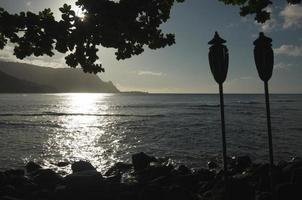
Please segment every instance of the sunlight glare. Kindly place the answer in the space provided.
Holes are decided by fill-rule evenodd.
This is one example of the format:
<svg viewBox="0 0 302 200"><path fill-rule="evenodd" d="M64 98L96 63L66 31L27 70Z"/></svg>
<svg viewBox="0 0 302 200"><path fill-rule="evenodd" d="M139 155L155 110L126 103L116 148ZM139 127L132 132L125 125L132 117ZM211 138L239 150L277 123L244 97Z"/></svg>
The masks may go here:
<svg viewBox="0 0 302 200"><path fill-rule="evenodd" d="M79 17L82 21L85 20L85 11L84 11L79 7L75 5L73 5L72 8L75 12L76 16Z"/></svg>

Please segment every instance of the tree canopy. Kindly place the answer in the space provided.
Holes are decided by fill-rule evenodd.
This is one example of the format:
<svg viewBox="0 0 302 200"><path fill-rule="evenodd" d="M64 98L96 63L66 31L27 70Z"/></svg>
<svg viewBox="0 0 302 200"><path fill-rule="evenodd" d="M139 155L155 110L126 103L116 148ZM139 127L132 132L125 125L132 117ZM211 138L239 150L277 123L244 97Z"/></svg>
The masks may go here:
<svg viewBox="0 0 302 200"><path fill-rule="evenodd" d="M243 16L251 15L255 15L255 20L260 23L263 23L270 19L270 14L268 10L265 9L270 5L274 3L273 2L269 0L218 0L224 2L225 4L234 5L240 6L240 15ZM285 0L290 4L297 4L301 3L301 0Z"/></svg>
<svg viewBox="0 0 302 200"><path fill-rule="evenodd" d="M14 55L19 59L23 59L28 56L42 56L44 55L53 56L55 50L66 55L65 59L68 66L76 68L79 64L85 72L96 73L105 71L98 61L99 58L97 54L99 46L116 49L115 55L118 60L129 58L134 55L138 55L143 52L145 47L152 49L161 48L175 44L175 35L170 33L166 34L160 29L160 25L164 23L169 19L172 6L177 2L182 2L185 0L121 0L117 1L109 0L77 0L76 5L81 8L84 13L85 19L78 17L70 5L65 4L59 9L61 13L61 20L56 20L51 9L45 9L37 14L30 12L22 12L18 14L11 14L2 8L0 8L0 49L2 49L9 43L14 44ZM272 3L270 0L219 0L226 4L239 5L241 10L240 14L244 16L255 13L257 22L264 22L269 19L270 13L264 9ZM300 3L302 0L286 0L290 3Z"/></svg>

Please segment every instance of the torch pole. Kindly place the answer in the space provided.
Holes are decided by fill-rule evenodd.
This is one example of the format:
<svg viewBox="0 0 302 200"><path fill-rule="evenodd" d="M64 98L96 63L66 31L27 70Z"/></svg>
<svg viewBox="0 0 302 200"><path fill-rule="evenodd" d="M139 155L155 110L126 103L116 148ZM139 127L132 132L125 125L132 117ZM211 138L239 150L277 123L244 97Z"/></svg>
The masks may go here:
<svg viewBox="0 0 302 200"><path fill-rule="evenodd" d="M266 105L267 119L267 124L268 134L269 146L270 162L271 168L274 164L273 151L272 136L271 125L270 108L269 95L268 85L268 81L266 81L264 82L265 92Z"/></svg>
<svg viewBox="0 0 302 200"><path fill-rule="evenodd" d="M227 189L228 183L227 166L227 162L226 145L225 127L224 110L224 105L223 90L223 86L221 82L219 85L220 98L220 102L221 118L221 123L222 137L223 155L224 170L225 186L226 192L228 191ZM228 198L228 194L227 192L227 196Z"/></svg>
<svg viewBox="0 0 302 200"><path fill-rule="evenodd" d="M268 81L265 81L264 83L265 93L266 107L267 117L267 121L268 137L269 147L270 165L270 175L269 173L270 179L270 188L273 195L274 195L274 191L273 176L273 170L274 162L273 151L272 136L271 125L270 108L269 96Z"/></svg>

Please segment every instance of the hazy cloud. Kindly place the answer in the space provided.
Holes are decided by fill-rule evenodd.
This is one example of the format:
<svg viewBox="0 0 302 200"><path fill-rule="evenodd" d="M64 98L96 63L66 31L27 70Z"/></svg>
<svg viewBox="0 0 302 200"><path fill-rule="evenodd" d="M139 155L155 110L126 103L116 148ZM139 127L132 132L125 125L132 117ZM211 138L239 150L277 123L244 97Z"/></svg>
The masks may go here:
<svg viewBox="0 0 302 200"><path fill-rule="evenodd" d="M301 56L302 56L302 46L286 45L282 45L278 48L275 48L274 51L277 55L278 54L292 56L296 57Z"/></svg>
<svg viewBox="0 0 302 200"><path fill-rule="evenodd" d="M280 62L281 63L277 63L274 65L274 69L279 70L277 69L284 70L289 70L292 65L293 64L288 64Z"/></svg>
<svg viewBox="0 0 302 200"><path fill-rule="evenodd" d="M298 27L302 27L302 6L300 5L287 5L280 13L280 14L284 19L283 28L289 28L294 26Z"/></svg>
<svg viewBox="0 0 302 200"><path fill-rule="evenodd" d="M26 1L26 6L30 7L32 4L31 0L30 2L29 0L27 3Z"/></svg>
<svg viewBox="0 0 302 200"><path fill-rule="evenodd" d="M0 60L6 61L9 62L16 62L29 64L46 67L50 67L59 68L66 67L65 62L64 56L62 54L56 55L52 57L45 56L37 57L32 56L24 58L23 60L17 59L13 54L13 50L14 48L12 44L10 43L8 43L5 47L4 49L0 50Z"/></svg>
<svg viewBox="0 0 302 200"><path fill-rule="evenodd" d="M245 80L250 80L254 78L250 76L245 76L247 77L241 77L238 79Z"/></svg>
<svg viewBox="0 0 302 200"><path fill-rule="evenodd" d="M270 32L277 27L278 23L276 18L275 17L273 10L271 7L269 7L265 10L268 11L270 14L271 12L271 19L262 24L260 23L258 23L260 26L261 31L266 32Z"/></svg>
<svg viewBox="0 0 302 200"><path fill-rule="evenodd" d="M140 71L136 74L140 75L144 75L157 76L164 76L165 74L161 72L157 72L147 71Z"/></svg>

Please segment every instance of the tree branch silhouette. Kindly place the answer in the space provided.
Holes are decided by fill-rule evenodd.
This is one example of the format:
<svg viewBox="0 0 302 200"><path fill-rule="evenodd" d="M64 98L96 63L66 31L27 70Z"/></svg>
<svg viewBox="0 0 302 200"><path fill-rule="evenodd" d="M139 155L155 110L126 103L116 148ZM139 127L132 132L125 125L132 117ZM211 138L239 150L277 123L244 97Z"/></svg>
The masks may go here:
<svg viewBox="0 0 302 200"><path fill-rule="evenodd" d="M115 48L116 60L126 59L143 52L145 47L152 49L162 48L175 44L175 35L170 33L166 34L160 29L160 25L166 22L170 17L170 12L173 5L177 2L183 2L186 0L121 0L117 1L109 0L77 0L76 5L81 8L85 15L85 19L78 17L70 5L65 4L59 9L61 13L61 19L57 21L50 9L45 9L37 14L30 12L22 12L18 14L11 14L0 7L0 49L2 49L9 43L14 44L14 54L19 60L32 55L37 56L53 56L55 50L66 55L65 59L68 66L73 67L81 66L84 72L95 73L104 72L102 65L98 63L99 59L97 54L100 46L107 48ZM218 0L228 4L240 6L240 16L255 14L255 20L262 23L270 19L270 13L264 9L273 3L268 0ZM290 3L294 4L301 3L301 0L286 0Z"/></svg>
<svg viewBox="0 0 302 200"><path fill-rule="evenodd" d="M171 9L175 2L181 2L184 0L120 0L118 3L111 0L77 0L76 5L80 7L85 15L85 20L78 17L70 5L65 4L59 9L62 14L61 20L56 21L50 9L46 9L36 14L29 12L22 12L19 14L10 14L2 8L0 10L0 49L3 49L9 42L15 45L14 50L14 55L21 60L30 55L39 56L45 55L54 56L54 49L61 53L66 53L66 64L74 68L80 65L84 72L96 73L105 71L101 64L96 64L99 58L97 54L99 46L116 49L115 55L118 60L130 58L131 56L141 54L146 46L151 49L155 49L162 48L175 43L175 36L172 34L164 34L160 28L160 25L169 19Z"/></svg>

